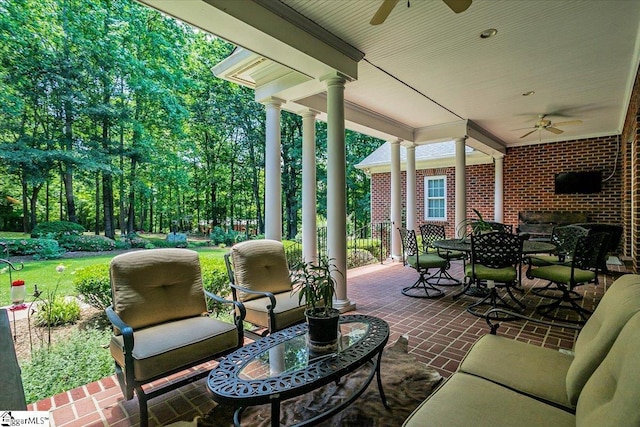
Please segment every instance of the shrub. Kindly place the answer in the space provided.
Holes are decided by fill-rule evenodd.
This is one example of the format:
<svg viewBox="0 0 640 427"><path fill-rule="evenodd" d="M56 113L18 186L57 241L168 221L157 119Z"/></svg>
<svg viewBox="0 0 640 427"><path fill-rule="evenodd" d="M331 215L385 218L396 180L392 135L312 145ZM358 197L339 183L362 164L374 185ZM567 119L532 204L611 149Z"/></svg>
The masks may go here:
<svg viewBox="0 0 640 427"><path fill-rule="evenodd" d="M37 225L34 228L31 233L31 237L35 238L42 237L46 237L56 239L58 239L63 236L74 235L80 235L86 231L82 225L76 223L65 221L54 221L50 222L44 222Z"/></svg>
<svg viewBox="0 0 640 427"><path fill-rule="evenodd" d="M94 235L67 235L69 236L64 236L59 239L59 244L64 248L70 251L110 251L115 249L116 247L115 241L104 236Z"/></svg>
<svg viewBox="0 0 640 427"><path fill-rule="evenodd" d="M227 246L231 246L238 241L242 241L246 237L244 233L240 233L234 230L230 230L226 231L219 226L214 227L209 236L210 240L214 245L218 245L223 244Z"/></svg>
<svg viewBox="0 0 640 427"><path fill-rule="evenodd" d="M56 240L48 239L39 239L0 239L0 246L6 247L7 255L20 256L32 255L36 259L54 259L59 258L66 252L61 248Z"/></svg>
<svg viewBox="0 0 640 427"><path fill-rule="evenodd" d="M48 327L57 326L75 323L80 317L80 307L76 299L67 299L61 296L57 296L54 294L48 299L43 301L38 307L35 317L35 326Z"/></svg>
<svg viewBox="0 0 640 427"><path fill-rule="evenodd" d="M73 282L76 289L83 301L100 310L104 310L111 305L112 301L111 289L108 264L96 264L80 269L76 270Z"/></svg>
<svg viewBox="0 0 640 427"><path fill-rule="evenodd" d="M44 348L34 351L31 360L22 365L22 376L27 403L32 403L74 388L82 386L106 377L113 374L113 360L108 350L103 347L110 340L110 331L90 330L76 331L65 341L55 344L49 349Z"/></svg>
<svg viewBox="0 0 640 427"><path fill-rule="evenodd" d="M204 288L208 291L225 298L229 296L231 292L231 290L224 260L212 258L200 258L203 283ZM208 309L216 313L225 312L231 310L232 306L231 304L222 304L208 299Z"/></svg>

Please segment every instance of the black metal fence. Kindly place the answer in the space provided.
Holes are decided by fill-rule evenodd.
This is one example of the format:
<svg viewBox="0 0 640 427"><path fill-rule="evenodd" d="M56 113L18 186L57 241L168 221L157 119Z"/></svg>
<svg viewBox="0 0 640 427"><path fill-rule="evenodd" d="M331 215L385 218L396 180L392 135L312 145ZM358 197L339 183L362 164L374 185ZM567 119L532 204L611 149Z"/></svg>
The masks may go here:
<svg viewBox="0 0 640 427"><path fill-rule="evenodd" d="M382 263L390 257L391 253L391 223L388 221L371 224L354 231L351 235L347 236L347 256L348 268L352 268L377 262ZM295 243L287 247L286 251L289 264L293 265L302 260L302 243ZM327 227L318 227L317 231L318 239L318 253L319 257L327 257Z"/></svg>

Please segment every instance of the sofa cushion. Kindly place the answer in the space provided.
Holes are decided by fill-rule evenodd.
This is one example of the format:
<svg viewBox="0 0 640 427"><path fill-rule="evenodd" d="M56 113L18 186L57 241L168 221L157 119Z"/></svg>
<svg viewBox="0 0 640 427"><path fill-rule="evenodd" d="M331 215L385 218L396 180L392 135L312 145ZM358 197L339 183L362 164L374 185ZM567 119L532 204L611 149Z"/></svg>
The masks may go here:
<svg viewBox="0 0 640 427"><path fill-rule="evenodd" d="M299 297L297 293L287 292L283 292L275 295L276 305L273 311L275 315L275 325L272 325L272 330L280 330L297 323L304 319L304 312L306 308L303 298L301 305L299 302ZM246 312L245 321L265 328L269 328L269 317L267 307L270 303L268 298L264 297L244 302Z"/></svg>
<svg viewBox="0 0 640 427"><path fill-rule="evenodd" d="M236 244L231 249L233 264L235 285L257 291L275 293L290 292L292 287L289 275L289 271L283 244L278 241L268 239L247 241ZM240 301L248 301L252 299L261 298L261 296L240 291L238 297Z"/></svg>
<svg viewBox="0 0 640 427"><path fill-rule="evenodd" d="M134 329L142 328L157 324L199 315L207 311L204 294L198 253L192 250L168 248L129 252L114 257L110 264L111 285L115 296L113 303L114 310L122 320Z"/></svg>
<svg viewBox="0 0 640 427"><path fill-rule="evenodd" d="M580 427L584 426L613 427L640 426L640 363L638 363L638 354L640 354L640 312L631 319L627 322L605 358L585 384L579 397L576 412L576 425Z"/></svg>
<svg viewBox="0 0 640 427"><path fill-rule="evenodd" d="M235 325L204 316L200 316L158 325L142 329L136 331L133 351L135 380L143 382L160 375L165 375L169 371L182 366L190 366L199 361L211 358L212 352L217 353L222 352L224 348L231 349L238 347L238 335ZM111 354L120 366L125 367L123 351L124 347L122 335L117 335L111 338L110 348Z"/></svg>
<svg viewBox="0 0 640 427"><path fill-rule="evenodd" d="M485 335L476 342L460 364L459 371L478 376L543 400L569 408L574 406L569 401L567 396L565 378L573 357L555 350L536 346L507 337L491 335Z"/></svg>
<svg viewBox="0 0 640 427"><path fill-rule="evenodd" d="M547 426L552 425L556 427L575 426L575 416L571 413L544 403L502 386L478 377L464 373L459 372L454 374L417 408L404 422L403 427L445 426L450 427L457 427L536 426Z"/></svg>
<svg viewBox="0 0 640 427"><path fill-rule="evenodd" d="M640 275L628 274L617 279L606 292L593 313L580 332L574 346L575 357L566 375L567 391L570 402L575 405L585 383L607 354L622 329L630 318L640 311Z"/></svg>

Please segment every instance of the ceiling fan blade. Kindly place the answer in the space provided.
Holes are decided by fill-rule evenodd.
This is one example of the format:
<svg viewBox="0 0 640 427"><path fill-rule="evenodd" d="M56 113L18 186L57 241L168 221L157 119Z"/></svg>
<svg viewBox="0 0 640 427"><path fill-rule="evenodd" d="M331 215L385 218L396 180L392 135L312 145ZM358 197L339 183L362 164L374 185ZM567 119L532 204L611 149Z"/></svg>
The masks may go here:
<svg viewBox="0 0 640 427"><path fill-rule="evenodd" d="M443 1L452 11L456 13L460 13L465 11L469 8L472 3L472 0L443 0Z"/></svg>
<svg viewBox="0 0 640 427"><path fill-rule="evenodd" d="M546 130L555 134L561 134L565 131L556 128L554 127L545 127Z"/></svg>
<svg viewBox="0 0 640 427"><path fill-rule="evenodd" d="M533 133L536 132L537 129L535 129L521 136L520 138L524 138Z"/></svg>
<svg viewBox="0 0 640 427"><path fill-rule="evenodd" d="M582 121L580 120L572 120L574 121L569 121L559 122L552 124L555 126L564 126L573 125L582 124Z"/></svg>
<svg viewBox="0 0 640 427"><path fill-rule="evenodd" d="M382 4L378 9L373 17L370 22L371 25L378 25L383 23L387 18L393 9L400 0L384 0Z"/></svg>

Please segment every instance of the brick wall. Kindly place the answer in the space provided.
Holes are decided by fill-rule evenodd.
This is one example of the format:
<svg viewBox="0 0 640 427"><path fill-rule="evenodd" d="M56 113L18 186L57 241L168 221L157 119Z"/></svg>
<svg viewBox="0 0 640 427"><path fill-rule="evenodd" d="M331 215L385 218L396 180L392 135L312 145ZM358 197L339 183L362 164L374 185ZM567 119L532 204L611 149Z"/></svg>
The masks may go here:
<svg viewBox="0 0 640 427"><path fill-rule="evenodd" d="M613 223L622 223L623 212L622 199L622 159L620 154L616 163L617 136L606 137L509 148L504 160L504 223L518 225L518 212L522 210L577 211L587 212L589 221ZM494 164L467 166L466 176L468 217L473 217L472 209L478 209L486 219L493 219L494 200ZM579 194L556 195L554 191L554 175L560 172L602 170L604 179L610 177L603 185L603 192L596 194ZM429 175L447 175L447 236L454 236L455 168L449 168L416 171L418 221L424 221L424 176ZM373 174L371 181L371 192L372 223L390 219L390 173ZM401 174L403 221L405 217L406 187L406 172Z"/></svg>
<svg viewBox="0 0 640 427"><path fill-rule="evenodd" d="M623 172L623 186L625 190L623 194L623 214L625 253L631 257L635 271L638 271L640 248L639 238L640 232L640 216L638 212L638 203L640 203L640 189L638 179L640 175L640 70L638 71L632 93L622 133Z"/></svg>

